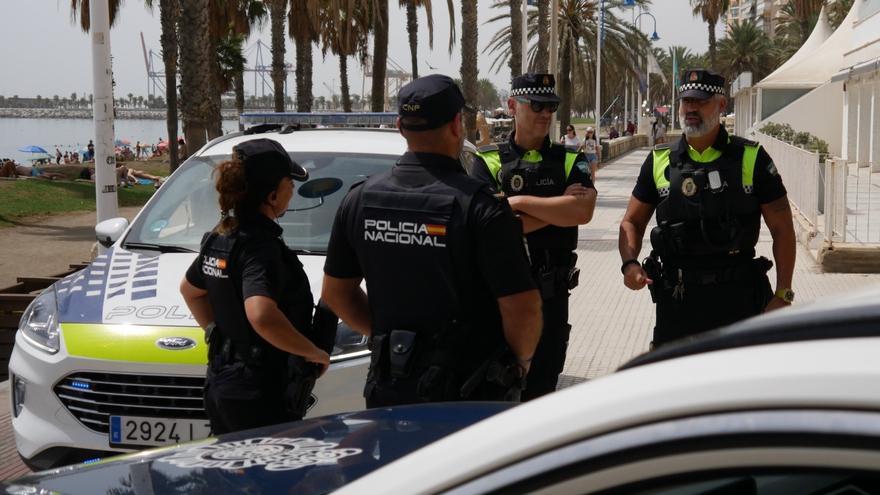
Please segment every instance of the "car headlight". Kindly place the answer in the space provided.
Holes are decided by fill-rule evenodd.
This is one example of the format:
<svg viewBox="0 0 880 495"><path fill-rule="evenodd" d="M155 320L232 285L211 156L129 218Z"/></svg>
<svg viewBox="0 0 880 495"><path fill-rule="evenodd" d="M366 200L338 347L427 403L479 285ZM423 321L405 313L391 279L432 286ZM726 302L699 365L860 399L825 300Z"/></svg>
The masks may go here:
<svg viewBox="0 0 880 495"><path fill-rule="evenodd" d="M368 338L365 336L355 331L341 320L339 320L332 355L334 361L357 357L369 353L368 346Z"/></svg>
<svg viewBox="0 0 880 495"><path fill-rule="evenodd" d="M57 318L57 309L55 292L54 288L49 288L32 301L24 312L19 325L19 329L28 342L43 351L53 354L59 350L59 332Z"/></svg>

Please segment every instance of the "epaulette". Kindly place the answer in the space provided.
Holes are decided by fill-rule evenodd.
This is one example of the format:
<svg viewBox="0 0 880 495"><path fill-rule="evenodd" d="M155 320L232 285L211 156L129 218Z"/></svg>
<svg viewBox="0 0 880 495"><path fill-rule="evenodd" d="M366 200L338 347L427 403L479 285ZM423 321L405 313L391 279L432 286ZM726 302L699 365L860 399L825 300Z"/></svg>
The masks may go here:
<svg viewBox="0 0 880 495"><path fill-rule="evenodd" d="M671 145L668 143L660 143L662 144L657 144L653 147L654 151L660 151L668 149L671 149Z"/></svg>
<svg viewBox="0 0 880 495"><path fill-rule="evenodd" d="M499 147L495 144L490 144L482 146L481 146L477 148L477 152L482 153L490 152L495 151L499 151Z"/></svg>

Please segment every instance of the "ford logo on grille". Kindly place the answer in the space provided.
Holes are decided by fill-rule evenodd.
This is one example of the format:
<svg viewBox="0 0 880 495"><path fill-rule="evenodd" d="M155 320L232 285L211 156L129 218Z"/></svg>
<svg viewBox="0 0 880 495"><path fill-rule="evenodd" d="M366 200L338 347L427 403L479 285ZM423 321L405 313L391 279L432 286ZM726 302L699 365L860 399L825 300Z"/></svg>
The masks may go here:
<svg viewBox="0 0 880 495"><path fill-rule="evenodd" d="M156 341L156 345L162 349L171 350L182 350L192 348L196 346L196 341L192 339L184 337L162 337Z"/></svg>

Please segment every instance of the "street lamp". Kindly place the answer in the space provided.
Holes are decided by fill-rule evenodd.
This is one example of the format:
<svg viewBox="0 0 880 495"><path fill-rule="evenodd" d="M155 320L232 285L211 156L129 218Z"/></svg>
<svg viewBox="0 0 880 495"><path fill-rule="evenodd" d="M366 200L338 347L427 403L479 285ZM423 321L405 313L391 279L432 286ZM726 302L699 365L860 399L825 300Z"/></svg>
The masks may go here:
<svg viewBox="0 0 880 495"><path fill-rule="evenodd" d="M643 15L648 15L653 19L654 25L654 30L650 38L651 41L657 41L661 40L656 31L657 22L655 16L649 12L645 11L636 16L634 23Z"/></svg>
<svg viewBox="0 0 880 495"><path fill-rule="evenodd" d="M647 15L653 19L654 25L654 29L652 34L650 38L651 43L660 40L660 38L657 33L657 21L654 15L647 11L642 11L639 15L635 17L633 21L633 26L638 21L641 16ZM650 109L650 67L648 66L648 62L646 59L646 69L647 89L646 100ZM638 117L641 123L641 116ZM650 110L652 113L653 111L651 108Z"/></svg>

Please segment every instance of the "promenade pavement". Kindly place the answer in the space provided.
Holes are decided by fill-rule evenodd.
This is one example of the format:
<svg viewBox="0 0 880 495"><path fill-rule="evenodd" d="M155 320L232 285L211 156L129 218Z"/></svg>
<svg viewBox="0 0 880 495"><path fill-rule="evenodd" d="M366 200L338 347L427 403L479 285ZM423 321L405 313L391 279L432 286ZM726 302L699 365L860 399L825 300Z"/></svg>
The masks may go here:
<svg viewBox="0 0 880 495"><path fill-rule="evenodd" d="M578 265L581 271L580 286L573 291L570 304L570 322L572 329L565 368L559 384L560 388L610 373L630 358L646 351L651 338L654 321L654 308L647 290L631 291L623 285L617 244L619 224L625 211L640 167L649 151L646 147L613 160L599 170L597 182L598 201L592 222L579 228ZM796 304L804 304L824 296L846 293L868 285L880 283L880 274L841 274L823 273L805 248L799 244L792 290L796 293ZM772 260L772 240L765 226L757 248L758 254ZM641 258L648 254L651 245L647 237L653 223L646 231ZM775 269L769 273L771 284L775 287Z"/></svg>

